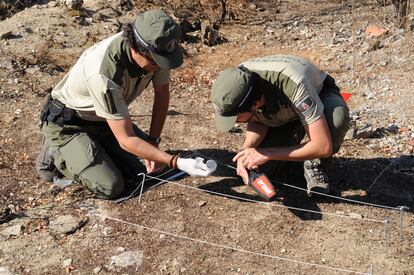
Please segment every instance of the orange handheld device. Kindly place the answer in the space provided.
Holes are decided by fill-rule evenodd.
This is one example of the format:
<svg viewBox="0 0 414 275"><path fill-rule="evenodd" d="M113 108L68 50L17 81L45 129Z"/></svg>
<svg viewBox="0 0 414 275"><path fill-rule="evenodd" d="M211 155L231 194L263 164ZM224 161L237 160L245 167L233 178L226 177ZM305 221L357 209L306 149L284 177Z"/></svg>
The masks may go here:
<svg viewBox="0 0 414 275"><path fill-rule="evenodd" d="M252 187L260 196L266 200L270 200L272 198L276 195L276 190L266 175L262 173L258 173L253 170L249 172L249 180L248 185Z"/></svg>

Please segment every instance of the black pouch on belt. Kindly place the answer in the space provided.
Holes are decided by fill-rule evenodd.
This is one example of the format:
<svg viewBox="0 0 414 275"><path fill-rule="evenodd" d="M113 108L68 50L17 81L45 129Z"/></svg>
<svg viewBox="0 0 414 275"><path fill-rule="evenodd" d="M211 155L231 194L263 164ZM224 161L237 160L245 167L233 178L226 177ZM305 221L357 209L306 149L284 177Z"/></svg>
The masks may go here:
<svg viewBox="0 0 414 275"><path fill-rule="evenodd" d="M65 105L59 101L57 100L52 100L51 104L49 106L49 113L47 116L47 121L50 122L54 123L58 120L62 113L65 107Z"/></svg>
<svg viewBox="0 0 414 275"><path fill-rule="evenodd" d="M49 95L45 103L44 104L40 114L40 121L39 126L40 128L44 125L43 124L47 119L47 117L49 113L49 107L53 99L50 94Z"/></svg>
<svg viewBox="0 0 414 275"><path fill-rule="evenodd" d="M62 125L67 124L65 123L69 122L73 119L75 115L75 111L73 109L66 107L62 110L62 111L60 116L59 117L56 122L57 124Z"/></svg>

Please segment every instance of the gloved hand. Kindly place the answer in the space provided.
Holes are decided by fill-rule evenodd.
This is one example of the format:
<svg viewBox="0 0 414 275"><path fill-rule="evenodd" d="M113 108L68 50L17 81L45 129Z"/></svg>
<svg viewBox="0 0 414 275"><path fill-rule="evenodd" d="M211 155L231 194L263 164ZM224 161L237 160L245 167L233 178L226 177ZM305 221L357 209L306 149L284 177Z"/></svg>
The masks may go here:
<svg viewBox="0 0 414 275"><path fill-rule="evenodd" d="M205 163L203 158L198 157L194 159L190 158L178 158L177 161L177 168L185 172L191 176L197 176L206 177L211 175L215 170L217 166L215 162L211 160L207 161L207 164Z"/></svg>

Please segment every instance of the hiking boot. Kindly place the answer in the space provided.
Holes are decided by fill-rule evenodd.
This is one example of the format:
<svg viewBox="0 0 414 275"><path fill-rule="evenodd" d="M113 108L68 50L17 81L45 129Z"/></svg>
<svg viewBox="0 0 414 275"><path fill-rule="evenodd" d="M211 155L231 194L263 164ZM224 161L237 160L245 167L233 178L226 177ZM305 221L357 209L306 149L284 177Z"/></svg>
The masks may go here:
<svg viewBox="0 0 414 275"><path fill-rule="evenodd" d="M54 155L57 149L56 147L50 145L50 143L44 136L42 139L42 144L39 155L37 156L36 161L36 169L39 176L43 181L48 182L53 182L53 180L54 172L56 168L54 164Z"/></svg>
<svg viewBox="0 0 414 275"><path fill-rule="evenodd" d="M313 160L308 160L304 161L304 175L307 182L308 195L312 195L310 191L320 192L325 194L329 193L329 181L328 177L323 171L319 160L315 159Z"/></svg>

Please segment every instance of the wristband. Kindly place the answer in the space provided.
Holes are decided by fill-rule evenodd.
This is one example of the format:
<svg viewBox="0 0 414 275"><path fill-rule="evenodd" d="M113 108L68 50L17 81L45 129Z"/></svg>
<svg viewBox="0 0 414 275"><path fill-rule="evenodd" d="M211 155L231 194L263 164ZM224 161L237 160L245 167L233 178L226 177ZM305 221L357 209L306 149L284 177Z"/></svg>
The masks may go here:
<svg viewBox="0 0 414 275"><path fill-rule="evenodd" d="M169 167L173 168L174 169L178 168L177 167L177 161L179 157L179 154L175 154L177 155L173 155L170 160L169 163Z"/></svg>

